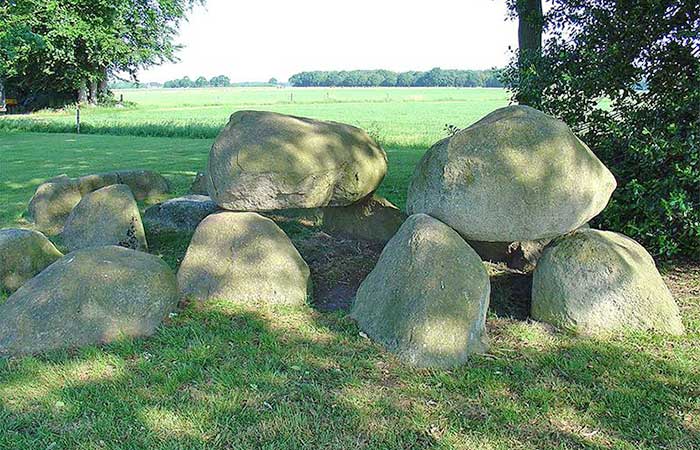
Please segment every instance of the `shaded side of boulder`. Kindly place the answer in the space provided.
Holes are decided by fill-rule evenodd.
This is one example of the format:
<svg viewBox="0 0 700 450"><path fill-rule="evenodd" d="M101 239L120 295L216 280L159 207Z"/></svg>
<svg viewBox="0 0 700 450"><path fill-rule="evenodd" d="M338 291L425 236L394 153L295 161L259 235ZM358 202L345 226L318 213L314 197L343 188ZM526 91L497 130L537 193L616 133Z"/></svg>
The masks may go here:
<svg viewBox="0 0 700 450"><path fill-rule="evenodd" d="M57 260L63 255L43 234L37 231L25 229L1 229L0 234L0 291L14 292L23 284Z"/></svg>
<svg viewBox="0 0 700 450"><path fill-rule="evenodd" d="M309 268L285 233L271 220L255 213L245 212L220 212L207 216L197 227L178 272L178 283L182 294L196 300L218 299L249 303L288 304L304 304L308 298L310 273Z"/></svg>
<svg viewBox="0 0 700 450"><path fill-rule="evenodd" d="M36 353L54 349L71 348L114 341L119 338L151 335L167 314L175 308L178 300L176 279L170 268L156 256L115 246L107 246L80 250L69 253L23 285L0 306L0 354L19 354Z"/></svg>
<svg viewBox="0 0 700 450"><path fill-rule="evenodd" d="M79 202L81 198L81 194L79 184L74 180L65 175L61 175L46 182L41 184L36 190L28 205L28 218L39 230L48 235L55 235L62 232L66 220L72 210Z"/></svg>
<svg viewBox="0 0 700 450"><path fill-rule="evenodd" d="M190 194L204 195L208 195L207 187L206 176L204 172L197 172L193 181L189 189Z"/></svg>
<svg viewBox="0 0 700 450"><path fill-rule="evenodd" d="M117 245L132 249L146 251L147 245L144 230L137 204L128 186L121 184L116 184L99 189L84 196L68 217L62 235L64 244L71 250L108 245Z"/></svg>
<svg viewBox="0 0 700 450"><path fill-rule="evenodd" d="M208 193L222 208L237 211L263 211L349 205L375 191L386 174L387 158L382 148L361 129L345 124L259 111L238 111L232 115L229 122L219 135L211 149L206 172Z"/></svg>
<svg viewBox="0 0 700 450"><path fill-rule="evenodd" d="M354 204L343 207L333 207L325 208L323 212L323 224L322 229L329 234L354 239L387 243L393 236L406 218L405 214L390 202L384 198L377 195L372 195Z"/></svg>
<svg viewBox="0 0 700 450"><path fill-rule="evenodd" d="M648 252L635 241L619 233L589 229L583 229L557 239L544 250L533 277L532 304L531 313L532 317L560 328L583 334L600 334L629 330L651 330L673 334L682 334L684 330L677 306Z"/></svg>
<svg viewBox="0 0 700 450"><path fill-rule="evenodd" d="M148 170L122 170L115 173L118 183L128 185L135 199L139 201L146 200L154 200L162 198L169 192L169 185L167 181L163 176L156 172Z"/></svg>
<svg viewBox="0 0 700 450"><path fill-rule="evenodd" d="M446 223L470 241L504 242L531 241L556 237L576 229L598 214L606 205L616 185L614 177L589 148L574 135L565 123L527 106L516 105L496 110L471 126L435 144L422 158L415 170L409 186L407 202L408 213L426 213Z"/></svg>
<svg viewBox="0 0 700 450"><path fill-rule="evenodd" d="M489 277L478 255L453 229L431 217L421 213L409 217L385 247L374 269L361 284L350 314L366 334L386 347L404 361L416 366L452 367L464 363L472 353L485 351L487 347L485 319L489 301L490 287Z"/></svg>
<svg viewBox="0 0 700 450"><path fill-rule="evenodd" d="M218 205L212 201L210 197L201 195L188 195L182 197L171 199L161 203L148 207L144 213L143 220L147 230L151 233L171 232L178 233L192 233L200 222L207 216L214 213L219 210Z"/></svg>
<svg viewBox="0 0 700 450"><path fill-rule="evenodd" d="M263 216L269 218L279 224L297 224L306 227L318 227L322 225L324 216L324 208L292 208L288 209L267 211L258 212Z"/></svg>

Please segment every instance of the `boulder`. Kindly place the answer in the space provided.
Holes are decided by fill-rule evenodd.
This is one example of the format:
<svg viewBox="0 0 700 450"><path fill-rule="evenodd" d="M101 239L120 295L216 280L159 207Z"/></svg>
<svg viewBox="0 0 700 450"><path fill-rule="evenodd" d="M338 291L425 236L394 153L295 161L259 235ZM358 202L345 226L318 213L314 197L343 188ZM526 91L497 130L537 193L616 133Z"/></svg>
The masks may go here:
<svg viewBox="0 0 700 450"><path fill-rule="evenodd" d="M209 215L197 227L178 272L178 284L182 294L196 300L222 299L250 303L287 304L304 304L308 298L310 273L309 268L284 232L271 220L255 213L226 211Z"/></svg>
<svg viewBox="0 0 700 450"><path fill-rule="evenodd" d="M123 170L123 171L100 173L83 176L75 179L63 174L49 180L38 187L28 206L28 217L36 226L40 230L49 235L61 234L66 220L71 211L84 195L107 186L117 184L126 184L131 190L136 200L154 200L162 197L170 190L167 181L158 173L146 170Z"/></svg>
<svg viewBox="0 0 700 450"><path fill-rule="evenodd" d="M342 207L328 207L323 210L323 230L329 234L359 240L373 241L385 243L391 239L406 218L405 214L386 199L377 195L371 195L360 201L351 205Z"/></svg>
<svg viewBox="0 0 700 450"><path fill-rule="evenodd" d="M23 285L0 306L0 354L23 354L109 342L122 337L151 335L168 313L176 307L178 299L176 279L170 268L156 256L115 246L108 246L78 250L66 255Z"/></svg>
<svg viewBox="0 0 700 450"><path fill-rule="evenodd" d="M81 194L79 184L74 180L65 175L61 175L41 184L36 190L28 205L28 219L35 224L38 229L49 235L55 235L60 233L69 214L81 198Z"/></svg>
<svg viewBox="0 0 700 450"><path fill-rule="evenodd" d="M307 227L320 227L323 222L323 208L310 208L306 209L298 208L291 208L291 209L264 211L259 212L262 216L269 218L275 222L282 225L287 224L295 224Z"/></svg>
<svg viewBox="0 0 700 450"><path fill-rule="evenodd" d="M350 314L369 337L379 342L405 362L421 367L451 367L464 363L472 353L482 352L487 349L485 323L490 291L489 277L478 255L454 230L437 220L424 214L417 214L409 217L385 247L374 269L360 285Z"/></svg>
<svg viewBox="0 0 700 450"><path fill-rule="evenodd" d="M557 239L545 249L534 273L533 280L531 316L536 319L564 329L583 334L602 334L627 330L653 330L674 334L682 334L684 330L679 314L679 310L648 252L635 241L619 233L589 229L583 229Z"/></svg>
<svg viewBox="0 0 700 450"><path fill-rule="evenodd" d="M146 229L151 233L171 232L178 233L193 233L199 223L207 216L219 210L218 205L212 201L210 197L201 195L188 195L182 197L171 199L147 208L144 213L143 219Z"/></svg>
<svg viewBox="0 0 700 450"><path fill-rule="evenodd" d="M71 250L108 245L117 245L132 249L145 251L147 247L145 235L139 211L134 198L128 186L120 184L105 187L85 195L75 207L66 221L62 235L63 243Z"/></svg>
<svg viewBox="0 0 700 450"><path fill-rule="evenodd" d="M197 172L193 181L189 189L189 194L208 195L206 177L205 172Z"/></svg>
<svg viewBox="0 0 700 450"><path fill-rule="evenodd" d="M307 208L350 205L376 190L386 173L388 160L382 148L362 130L346 124L321 121L269 112L253 111L238 111L232 115L229 122L217 138L210 151L206 176L209 195L224 209L239 211L264 211L294 208Z"/></svg>
<svg viewBox="0 0 700 450"><path fill-rule="evenodd" d="M0 234L0 291L14 292L23 284L61 257L62 253L40 232L26 229L1 229Z"/></svg>
<svg viewBox="0 0 700 450"><path fill-rule="evenodd" d="M563 122L527 106L510 106L496 110L471 126L435 144L423 157L416 168L409 186L407 208L409 213L426 213L448 224L468 240L495 242L531 241L556 237L576 229L598 214L606 205L616 185L614 177L583 142L579 140Z"/></svg>

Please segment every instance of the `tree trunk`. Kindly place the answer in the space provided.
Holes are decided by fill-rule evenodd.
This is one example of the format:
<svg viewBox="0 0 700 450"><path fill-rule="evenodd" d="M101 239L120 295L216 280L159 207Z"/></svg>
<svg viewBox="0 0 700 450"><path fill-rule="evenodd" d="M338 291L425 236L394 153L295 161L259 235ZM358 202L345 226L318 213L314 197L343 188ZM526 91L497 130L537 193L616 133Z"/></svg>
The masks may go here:
<svg viewBox="0 0 700 450"><path fill-rule="evenodd" d="M87 85L83 84L79 87L78 92L78 98L77 100L79 104L82 104L87 102L87 91L86 86Z"/></svg>
<svg viewBox="0 0 700 450"><path fill-rule="evenodd" d="M98 85L97 81L93 80L91 80L89 84L89 103L92 105L97 105L98 100L97 95L98 97Z"/></svg>
<svg viewBox="0 0 700 450"><path fill-rule="evenodd" d="M0 112L5 112L6 110L6 104L4 88L3 80L0 77Z"/></svg>
<svg viewBox="0 0 700 450"><path fill-rule="evenodd" d="M521 83L527 80L526 73L541 55L542 47L543 19L542 0L516 0L516 8L518 15L518 40L519 46L518 59ZM530 87L521 86L521 88L516 99L521 104L526 104L535 106L539 105L542 93Z"/></svg>

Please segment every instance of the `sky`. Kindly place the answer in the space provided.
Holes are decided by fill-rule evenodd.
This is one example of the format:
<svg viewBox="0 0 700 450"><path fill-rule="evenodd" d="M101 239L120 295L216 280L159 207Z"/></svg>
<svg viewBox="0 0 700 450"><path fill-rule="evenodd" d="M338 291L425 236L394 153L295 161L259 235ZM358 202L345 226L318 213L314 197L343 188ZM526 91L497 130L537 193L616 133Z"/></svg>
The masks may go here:
<svg viewBox="0 0 700 450"><path fill-rule="evenodd" d="M162 82L187 75L193 79L201 75L209 78L221 74L229 76L232 81L266 81L273 77L285 82L292 74L302 71L322 70L385 69L397 71L426 70L436 67L447 69L484 69L504 65L509 57L509 46L517 47L517 21L506 21L505 0L324 0L256 0L250 1L208 0L205 6L196 7L181 26L177 42L185 47L178 54L180 62L164 64L139 72L141 82Z"/></svg>

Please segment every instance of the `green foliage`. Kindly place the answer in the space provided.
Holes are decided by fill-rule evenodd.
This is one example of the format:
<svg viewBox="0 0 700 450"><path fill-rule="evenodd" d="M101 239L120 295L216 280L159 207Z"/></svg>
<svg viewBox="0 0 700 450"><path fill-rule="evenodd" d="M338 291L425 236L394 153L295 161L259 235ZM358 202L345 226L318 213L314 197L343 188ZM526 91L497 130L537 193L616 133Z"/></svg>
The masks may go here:
<svg viewBox="0 0 700 450"><path fill-rule="evenodd" d="M175 52L179 47L172 43L178 26L189 8L202 0L14 0L0 5L0 78L21 97L30 102L33 97L46 96L65 103L74 97L77 91L106 81L109 73L126 72L134 78L138 69L168 61L176 61ZM40 101L38 107L47 104Z"/></svg>
<svg viewBox="0 0 700 450"><path fill-rule="evenodd" d="M394 87L502 87L499 77L499 71L495 69L487 70L445 70L438 68L434 68L426 72L417 72L413 71L397 73L386 70L323 71L302 72L291 76L288 81L294 86L303 87L369 87L373 86Z"/></svg>
<svg viewBox="0 0 700 450"><path fill-rule="evenodd" d="M532 105L567 122L615 174L619 185L608 208L595 220L603 227L621 231L638 240L659 256L682 256L698 258L700 248L700 3L677 0L624 1L620 0L554 0L545 18L545 41L541 55L524 55L527 62L519 65L517 55L503 73L504 82L514 92L514 98L540 98L539 103ZM606 100L606 107L601 107L601 98Z"/></svg>

